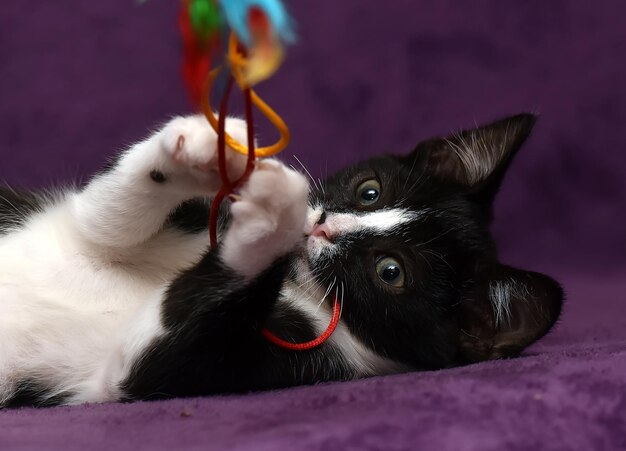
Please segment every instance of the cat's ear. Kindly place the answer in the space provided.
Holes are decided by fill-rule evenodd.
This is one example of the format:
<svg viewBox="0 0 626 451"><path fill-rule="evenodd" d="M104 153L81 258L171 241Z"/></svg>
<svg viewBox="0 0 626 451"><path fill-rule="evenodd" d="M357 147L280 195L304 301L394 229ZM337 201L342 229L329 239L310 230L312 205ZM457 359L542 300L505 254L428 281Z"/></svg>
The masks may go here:
<svg viewBox="0 0 626 451"><path fill-rule="evenodd" d="M561 310L564 294L559 284L548 276L539 273L520 270L497 263L479 269L471 285L465 293L460 305L460 351L463 358L471 362L516 356L526 347L546 334L558 319Z"/></svg>
<svg viewBox="0 0 626 451"><path fill-rule="evenodd" d="M490 124L472 129L465 130L445 138L436 138L419 144L412 155L417 158L423 159L427 168L439 178L469 187L488 185L498 185L512 158L529 135L536 121L536 116L532 114L519 114Z"/></svg>

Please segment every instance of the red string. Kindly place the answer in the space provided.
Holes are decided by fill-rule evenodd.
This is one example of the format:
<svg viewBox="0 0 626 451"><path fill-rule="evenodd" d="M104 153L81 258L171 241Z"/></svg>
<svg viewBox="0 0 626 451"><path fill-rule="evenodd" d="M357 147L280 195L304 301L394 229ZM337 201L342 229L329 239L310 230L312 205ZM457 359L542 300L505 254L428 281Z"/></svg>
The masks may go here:
<svg viewBox="0 0 626 451"><path fill-rule="evenodd" d="M262 328L262 333L267 340L285 349L289 350L300 351L309 350L323 344L334 332L339 322L341 310L340 303L335 295L333 298L333 312L331 320L326 330L317 338L308 342L302 343L293 343L283 340L272 333L266 328Z"/></svg>
<svg viewBox="0 0 626 451"><path fill-rule="evenodd" d="M234 79L229 75L226 85L223 97L220 106L218 118L218 165L222 184L220 189L213 200L211 207L209 225L210 243L211 249L216 249L217 245L217 223L219 208L225 196L229 195L232 191L232 187L228 178L226 170L225 151L225 120L227 112L228 101L232 88Z"/></svg>
<svg viewBox="0 0 626 451"><path fill-rule="evenodd" d="M233 193L236 188L246 181L254 168L255 153L254 146L254 134L252 118L252 107L250 89L245 90L246 113L248 144L248 157L246 167L242 176L233 183L230 182L227 172L225 153L225 119L227 115L228 101L234 82L233 76L229 76L220 106L218 120L218 164L221 181L221 187L212 202L210 213L209 229L210 235L210 245L212 249L217 249L217 221L219 214L219 209L222 202L225 197Z"/></svg>
<svg viewBox="0 0 626 451"><path fill-rule="evenodd" d="M248 155L246 167L242 176L233 183L228 179L225 154L225 122L228 106L228 101L234 82L233 77L229 75L219 111L218 124L218 163L221 182L221 187L212 202L209 221L210 243L212 249L217 249L217 221L219 213L219 208L224 198L232 193L239 186L247 180L254 168L255 154L251 93L249 88L244 90L246 119L247 125ZM322 344L330 337L337 327L340 317L341 307L336 295L333 299L333 313L328 327L320 336L311 341L303 343L292 343L279 338L266 328L262 328L262 334L268 341L288 350L300 351L309 350Z"/></svg>

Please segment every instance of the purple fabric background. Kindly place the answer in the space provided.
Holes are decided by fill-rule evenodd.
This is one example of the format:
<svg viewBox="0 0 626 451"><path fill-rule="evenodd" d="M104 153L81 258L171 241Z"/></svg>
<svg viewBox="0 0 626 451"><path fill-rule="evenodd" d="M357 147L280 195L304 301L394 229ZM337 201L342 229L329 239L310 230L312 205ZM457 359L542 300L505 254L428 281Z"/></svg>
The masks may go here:
<svg viewBox="0 0 626 451"><path fill-rule="evenodd" d="M626 449L626 235L623 222L626 203L626 5L623 1L503 0L469 2L446 0L294 0L287 3L299 25L300 43L291 49L283 69L258 90L284 117L292 129L293 143L287 151L300 157L314 174L319 176L365 156L385 151L405 152L422 139L529 109L542 115L535 132L512 168L498 200L495 230L506 263L549 272L564 282L569 298L558 328L520 358L431 373L419 373L246 396L131 404L0 412L0 449L174 449L381 449L494 450ZM169 116L189 109L179 76L180 48L176 23L177 0L152 0L140 7L131 0L31 2L4 0L0 13L0 179L31 188L83 178L101 166L107 156L142 136ZM260 140L274 138L263 126L259 127Z"/></svg>

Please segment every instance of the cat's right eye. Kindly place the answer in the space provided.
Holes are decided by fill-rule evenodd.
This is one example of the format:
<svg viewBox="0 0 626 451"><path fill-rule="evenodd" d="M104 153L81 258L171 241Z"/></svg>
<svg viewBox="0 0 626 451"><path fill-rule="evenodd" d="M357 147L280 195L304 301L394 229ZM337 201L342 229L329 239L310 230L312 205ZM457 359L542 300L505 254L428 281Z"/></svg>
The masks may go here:
<svg viewBox="0 0 626 451"><path fill-rule="evenodd" d="M379 199L381 191L381 185L376 179L372 179L360 184L357 188L356 192L356 196L358 201L361 205L368 206L373 204Z"/></svg>

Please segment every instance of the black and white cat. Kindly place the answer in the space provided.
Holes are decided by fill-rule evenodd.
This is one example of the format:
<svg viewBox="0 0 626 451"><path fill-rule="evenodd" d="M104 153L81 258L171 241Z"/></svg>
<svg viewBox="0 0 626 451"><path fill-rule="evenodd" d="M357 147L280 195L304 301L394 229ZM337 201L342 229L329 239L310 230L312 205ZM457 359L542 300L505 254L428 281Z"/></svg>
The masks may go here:
<svg viewBox="0 0 626 451"><path fill-rule="evenodd" d="M0 407L29 404L44 405L160 398L250 391L408 371L444 368L469 362L513 356L546 333L559 317L563 294L558 284L548 276L501 265L489 230L493 200L506 169L536 121L532 115L523 114L449 137L422 142L410 155L378 157L350 167L327 180L321 191L309 194L306 178L275 160L262 160L229 209L217 251L209 251L206 227L210 195L218 189L215 133L201 116L175 118L150 138L133 146L84 188L51 194L19 193L7 188L0 189ZM283 339L298 342L314 339L329 323L333 295L343 299L343 312L338 328L326 343L309 351L288 351L267 341L260 332L264 326ZM227 166L232 178L242 173L246 158L229 150ZM226 129L239 141L246 142L244 122L229 118Z"/></svg>

